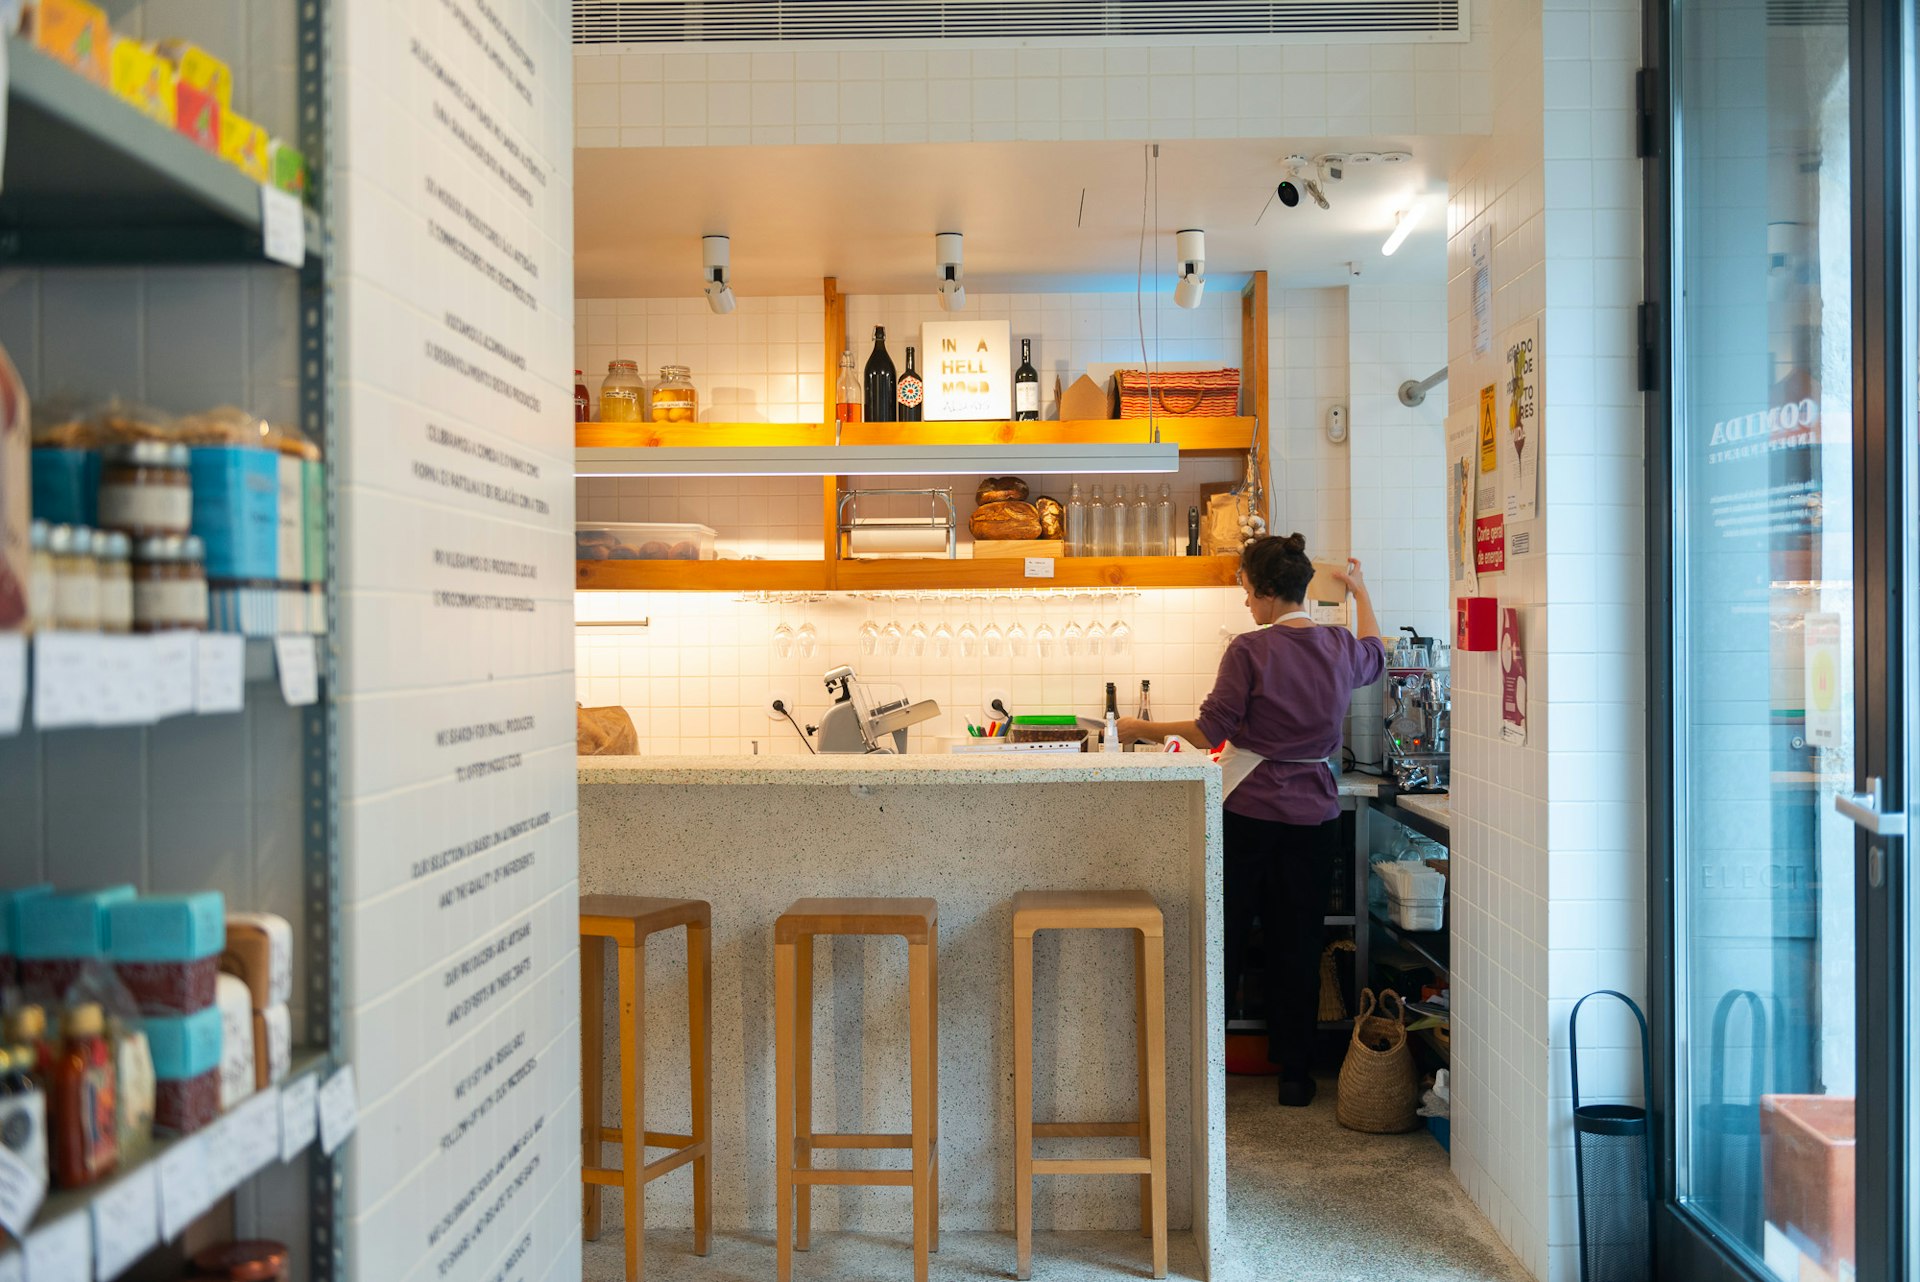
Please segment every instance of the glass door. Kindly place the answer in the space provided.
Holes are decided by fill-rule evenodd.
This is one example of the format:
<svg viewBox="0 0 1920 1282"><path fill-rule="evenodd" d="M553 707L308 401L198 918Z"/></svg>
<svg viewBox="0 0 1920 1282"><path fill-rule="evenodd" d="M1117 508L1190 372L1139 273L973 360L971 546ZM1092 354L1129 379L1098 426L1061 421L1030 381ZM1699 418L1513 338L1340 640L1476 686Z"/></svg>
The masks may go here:
<svg viewBox="0 0 1920 1282"><path fill-rule="evenodd" d="M1649 164L1649 300L1671 337L1651 406L1650 587L1654 706L1650 711L1655 997L1660 1051L1662 1277L1889 1278L1905 1211L1890 1213L1906 1154L1878 1137L1901 1135L1896 1082L1905 1085L1904 883L1884 809L1906 795L1887 763L1898 759L1899 622L1888 613L1905 519L1891 462L1904 426L1899 349L1899 257L1880 236L1911 166L1880 150L1889 99L1874 25L1911 6L1840 0L1674 0L1649 6L1650 115L1657 155ZM1859 796L1871 775L1884 780L1879 801Z"/></svg>

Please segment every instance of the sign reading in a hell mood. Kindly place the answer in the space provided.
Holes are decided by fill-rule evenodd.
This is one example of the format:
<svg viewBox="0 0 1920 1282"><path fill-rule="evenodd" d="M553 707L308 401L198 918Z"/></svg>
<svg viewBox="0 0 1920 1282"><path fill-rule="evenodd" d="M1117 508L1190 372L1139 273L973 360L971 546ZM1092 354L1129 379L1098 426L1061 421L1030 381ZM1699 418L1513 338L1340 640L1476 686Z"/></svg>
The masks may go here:
<svg viewBox="0 0 1920 1282"><path fill-rule="evenodd" d="M941 421L1000 420L1011 418L1011 398L1010 321L968 321L964 322L930 322L923 325L925 400L924 419Z"/></svg>
<svg viewBox="0 0 1920 1282"><path fill-rule="evenodd" d="M1526 661L1519 634L1518 613L1517 608L1502 608L1501 615L1499 652L1502 670L1502 739L1509 744L1523 745L1526 739L1527 697Z"/></svg>
<svg viewBox="0 0 1920 1282"><path fill-rule="evenodd" d="M1478 573L1483 574L1504 572L1506 556L1506 537L1504 516L1499 515L1481 517L1476 520L1476 545L1475 562Z"/></svg>

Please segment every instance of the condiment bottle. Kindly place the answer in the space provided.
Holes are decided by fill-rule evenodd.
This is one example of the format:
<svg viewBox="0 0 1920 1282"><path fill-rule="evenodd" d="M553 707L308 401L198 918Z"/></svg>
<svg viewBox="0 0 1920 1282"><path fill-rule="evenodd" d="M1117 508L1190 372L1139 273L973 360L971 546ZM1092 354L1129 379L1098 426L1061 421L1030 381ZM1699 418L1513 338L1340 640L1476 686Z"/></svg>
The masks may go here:
<svg viewBox="0 0 1920 1282"><path fill-rule="evenodd" d="M181 630L204 630L207 622L208 592L203 562L205 546L197 536L164 536L140 540L135 546L132 568L134 619L134 631L142 633Z"/></svg>
<svg viewBox="0 0 1920 1282"><path fill-rule="evenodd" d="M57 573L50 548L50 527L45 521L35 520L30 523L30 548L28 598L28 616L30 625L41 630L54 627Z"/></svg>
<svg viewBox="0 0 1920 1282"><path fill-rule="evenodd" d="M52 528L48 539L55 570L53 625L61 630L80 631L96 631L100 625L99 579L93 548L94 532L88 527L61 525Z"/></svg>
<svg viewBox="0 0 1920 1282"><path fill-rule="evenodd" d="M64 1041L55 1060L50 1086L52 1173L54 1183L62 1187L83 1187L112 1172L117 1163L115 1075L112 1051L106 1039L103 1011L98 1003L82 1003L69 1009L63 1022Z"/></svg>
<svg viewBox="0 0 1920 1282"><path fill-rule="evenodd" d="M16 1047L24 1046L32 1049L34 1071L43 1085L49 1083L57 1048L47 1037L47 1021L44 1008L37 1004L28 1003L18 1007L7 1019L6 1040Z"/></svg>
<svg viewBox="0 0 1920 1282"><path fill-rule="evenodd" d="M591 421L591 401L584 383L583 371L575 369L574 399L575 423Z"/></svg>
<svg viewBox="0 0 1920 1282"><path fill-rule="evenodd" d="M104 451L99 495L99 525L104 529L121 530L136 536L189 533L192 522L192 491L189 448L183 444L148 440L112 446Z"/></svg>
<svg viewBox="0 0 1920 1282"><path fill-rule="evenodd" d="M36 1070L34 1048L22 1045L0 1053L0 1142L31 1170L44 1174L48 1169L45 1095Z"/></svg>
<svg viewBox="0 0 1920 1282"><path fill-rule="evenodd" d="M855 371L853 355L849 346L840 357L840 371L836 384L836 418L839 423L859 423L862 418L864 394L859 377Z"/></svg>
<svg viewBox="0 0 1920 1282"><path fill-rule="evenodd" d="M96 538L100 609L100 627L102 632L120 634L132 631L134 619L133 590L130 559L131 542L127 534L116 531L101 532Z"/></svg>
<svg viewBox="0 0 1920 1282"><path fill-rule="evenodd" d="M644 418L642 403L644 387L638 373L637 362L630 360L609 361L608 372L601 386L599 402L599 420L603 422L641 422Z"/></svg>

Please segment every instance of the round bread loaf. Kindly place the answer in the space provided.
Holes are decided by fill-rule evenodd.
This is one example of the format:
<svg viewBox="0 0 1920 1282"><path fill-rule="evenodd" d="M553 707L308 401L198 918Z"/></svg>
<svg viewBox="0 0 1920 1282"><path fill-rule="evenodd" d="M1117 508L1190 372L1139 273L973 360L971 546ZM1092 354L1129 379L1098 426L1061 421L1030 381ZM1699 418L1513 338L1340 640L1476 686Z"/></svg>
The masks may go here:
<svg viewBox="0 0 1920 1282"><path fill-rule="evenodd" d="M1049 496L1041 496L1033 500L1041 526L1041 539L1057 540L1064 537L1064 515L1062 505L1055 499Z"/></svg>
<svg viewBox="0 0 1920 1282"><path fill-rule="evenodd" d="M1026 481L1016 477L990 477L983 480L976 492L976 503L985 504L1026 500L1030 492Z"/></svg>
<svg viewBox="0 0 1920 1282"><path fill-rule="evenodd" d="M1034 505L1023 501L1009 500L985 503L976 509L970 520L970 529L975 539L994 540L1036 539L1041 536L1041 519Z"/></svg>

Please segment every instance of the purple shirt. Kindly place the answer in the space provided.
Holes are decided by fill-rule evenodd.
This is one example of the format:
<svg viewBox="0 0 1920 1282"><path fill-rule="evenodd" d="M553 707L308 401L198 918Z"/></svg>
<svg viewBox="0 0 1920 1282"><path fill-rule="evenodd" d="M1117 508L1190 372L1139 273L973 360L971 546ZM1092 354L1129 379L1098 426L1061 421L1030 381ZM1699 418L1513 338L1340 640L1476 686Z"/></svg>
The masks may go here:
<svg viewBox="0 0 1920 1282"><path fill-rule="evenodd" d="M1202 704L1197 719L1199 729L1215 746L1231 741L1236 748L1266 758L1227 798L1224 808L1247 817L1311 826L1337 818L1340 808L1332 771L1325 765L1288 759L1331 758L1341 748L1345 717L1352 690L1378 680L1384 672L1385 651L1379 638L1358 639L1343 626L1296 627L1275 625L1234 637L1223 656L1214 688Z"/></svg>

